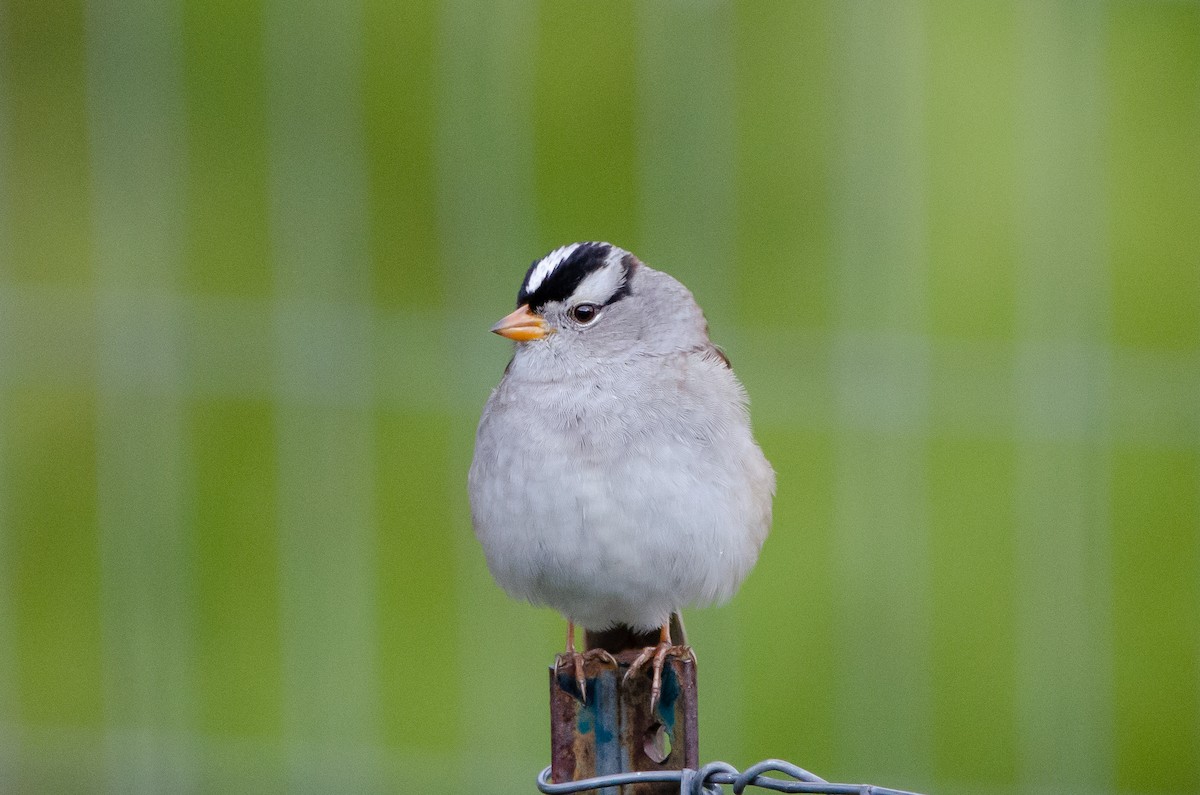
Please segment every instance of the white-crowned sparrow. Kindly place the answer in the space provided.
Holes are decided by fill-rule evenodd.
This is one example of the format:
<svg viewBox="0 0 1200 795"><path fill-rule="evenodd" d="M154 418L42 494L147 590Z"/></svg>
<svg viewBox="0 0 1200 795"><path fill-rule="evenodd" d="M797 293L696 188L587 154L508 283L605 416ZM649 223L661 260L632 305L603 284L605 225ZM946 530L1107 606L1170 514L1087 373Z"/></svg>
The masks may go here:
<svg viewBox="0 0 1200 795"><path fill-rule="evenodd" d="M482 413L468 485L473 525L495 580L512 596L557 609L568 621L568 651L581 681L583 664L574 644L574 626L599 631L620 623L640 632L659 629L659 645L645 649L631 670L653 658L655 701L666 654L690 651L671 646L669 621L682 606L718 603L731 597L754 564L769 529L776 478L751 433L746 395L723 353L708 339L706 318L688 290L671 276L647 267L630 253L604 242L564 245L531 265L518 292L517 308L490 330L517 342L514 355Z"/></svg>

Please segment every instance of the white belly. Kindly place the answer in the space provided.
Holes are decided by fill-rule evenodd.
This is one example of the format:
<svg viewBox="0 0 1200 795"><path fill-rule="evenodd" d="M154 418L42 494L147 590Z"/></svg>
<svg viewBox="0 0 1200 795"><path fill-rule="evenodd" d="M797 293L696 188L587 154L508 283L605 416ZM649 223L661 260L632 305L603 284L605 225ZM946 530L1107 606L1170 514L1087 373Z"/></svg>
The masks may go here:
<svg viewBox="0 0 1200 795"><path fill-rule="evenodd" d="M740 415L723 424L719 435L708 437L666 411L636 429L612 419L593 394L582 428L564 433L565 425L548 422L545 407L507 405L503 411L484 412L470 476L473 522L493 576L510 595L555 608L568 619L588 629L601 629L618 622L641 630L657 627L683 606L718 602L730 598L754 563L769 525L773 475ZM567 411L563 423L579 420Z"/></svg>

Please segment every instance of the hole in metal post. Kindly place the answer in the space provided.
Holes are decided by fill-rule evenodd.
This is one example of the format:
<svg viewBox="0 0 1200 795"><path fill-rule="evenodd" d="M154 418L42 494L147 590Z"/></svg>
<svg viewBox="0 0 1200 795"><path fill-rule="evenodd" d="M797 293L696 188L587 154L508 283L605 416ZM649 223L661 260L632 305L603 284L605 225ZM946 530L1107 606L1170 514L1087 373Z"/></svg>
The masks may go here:
<svg viewBox="0 0 1200 795"><path fill-rule="evenodd" d="M670 756L672 748L670 735L663 724L654 722L648 730L644 738L643 749L647 757L656 764L661 764Z"/></svg>

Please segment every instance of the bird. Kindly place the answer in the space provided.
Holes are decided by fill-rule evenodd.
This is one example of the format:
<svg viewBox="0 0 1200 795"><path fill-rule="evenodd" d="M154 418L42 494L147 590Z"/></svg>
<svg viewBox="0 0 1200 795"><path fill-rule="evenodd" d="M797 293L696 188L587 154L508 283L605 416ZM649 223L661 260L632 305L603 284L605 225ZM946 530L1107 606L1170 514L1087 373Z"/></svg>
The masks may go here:
<svg viewBox="0 0 1200 795"><path fill-rule="evenodd" d="M690 291L672 276L643 264L633 253L606 242L577 242L557 248L529 265L518 291L515 309L489 330L514 342L513 356L482 410L467 487L473 528L493 578L509 596L557 610L567 621L567 651L556 659L556 670L569 665L583 698L585 661L598 656L616 665L606 649L576 650L575 628L651 638L629 667L625 679L652 664L651 710L658 702L666 657L694 654L682 634L681 609L726 602L755 565L771 524L776 475L752 434L746 393L724 353L710 341L706 318Z"/></svg>

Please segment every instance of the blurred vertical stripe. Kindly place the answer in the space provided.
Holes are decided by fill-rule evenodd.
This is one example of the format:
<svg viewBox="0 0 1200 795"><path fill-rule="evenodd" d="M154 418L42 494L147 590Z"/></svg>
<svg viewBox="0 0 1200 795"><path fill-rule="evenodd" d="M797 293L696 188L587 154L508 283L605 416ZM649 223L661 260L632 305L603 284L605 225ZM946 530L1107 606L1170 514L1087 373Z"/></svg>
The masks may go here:
<svg viewBox="0 0 1200 795"><path fill-rule="evenodd" d="M928 116L924 146L927 175L929 306L928 330L938 338L955 340L962 355L935 359L933 378L950 406L962 405L961 383L970 384L977 371L966 374L963 365L1000 340L1010 339L1015 325L1019 180L1019 83L1016 78L1022 43L1019 5L934 3L929 10ZM975 421L942 428L935 420L928 446L932 607L933 774L951 788L969 787L969 781L985 782L1003 792L1017 785L1019 729L1015 695L1016 667L1012 653L1017 640L1017 543L1013 535L1017 458L1010 425L987 429ZM1012 379L1006 345L987 364Z"/></svg>
<svg viewBox="0 0 1200 795"><path fill-rule="evenodd" d="M828 605L838 581L827 564L833 550L834 438L820 409L828 405L828 355L810 342L828 326L834 266L830 260L832 207L829 174L835 159L833 127L839 104L830 83L837 48L831 37L834 14L827 5L773 2L735 4L733 11L735 142L733 257L723 289L736 319L738 339L716 338L732 356L738 374L752 384L758 374L779 384L774 397L756 389L752 394L752 417L765 451L781 479L774 510L774 528L759 563L737 602L737 623L726 630L728 640L741 645L742 703L738 709L742 748L770 748L782 758L804 759L814 769L829 771L836 756L832 731L797 731L797 720L812 726L833 727L840 656L827 641L835 629ZM770 611L755 607L780 587L787 596ZM726 755L722 747L709 745L714 756Z"/></svg>
<svg viewBox="0 0 1200 795"><path fill-rule="evenodd" d="M1192 421L1168 438L1121 440L1111 451L1112 487L1111 491L1114 671L1111 708L1114 715L1113 757L1116 786L1125 790L1148 788L1200 791L1200 632L1196 606L1200 604L1200 466L1196 457L1200 444L1200 275L1200 73L1200 6L1193 3L1156 6L1122 1L1110 9L1106 52L1109 91L1107 157L1110 172L1112 271L1112 345L1140 352L1154 377L1142 383L1143 400L1153 400L1155 385L1180 370L1188 374Z"/></svg>
<svg viewBox="0 0 1200 795"><path fill-rule="evenodd" d="M211 791L274 789L284 782L282 620L276 443L278 408L270 389L271 315L263 301L273 293L268 218L268 114L263 7L261 3L181 1L181 23L186 130L186 200L184 256L185 292L205 299L191 302L187 329L189 374L188 429L192 463L196 573L196 729L202 739L201 788Z"/></svg>
<svg viewBox="0 0 1200 795"><path fill-rule="evenodd" d="M182 85L178 5L129 1L89 4L87 17L88 91L95 271L100 309L98 379L97 462L103 596L107 775L113 789L147 792L186 788L194 784L195 747L183 741L195 729L195 628L194 557L184 391L186 386L181 300L183 209Z"/></svg>
<svg viewBox="0 0 1200 795"><path fill-rule="evenodd" d="M833 640L840 655L833 730L837 749L829 775L879 780L882 774L897 785L918 790L930 786L928 761L932 753L931 562L928 469L913 463L926 457L930 391L928 323L929 303L926 125L928 52L927 9L918 6L851 3L839 6L833 26L838 49L833 81L839 96L833 206L832 379L835 392L834 537L831 561L840 584L828 607L836 613Z"/></svg>
<svg viewBox="0 0 1200 795"><path fill-rule="evenodd" d="M50 381L32 381L7 389L4 408L5 533L8 538L10 587L15 648L17 751L13 779L18 790L31 787L78 788L94 778L96 770L78 762L98 755L103 743L104 703L100 557L97 518L96 386L85 378L72 385L55 382L52 371ZM11 248L3 260L5 284L31 288L37 298L47 297L52 285L86 291L93 286L92 233L89 202L84 6L80 3L7 3L4 12L5 93L7 206L20 211L6 222L5 241ZM89 305L77 325L23 312L14 300L15 318L34 321L12 329L10 370L18 370L27 351L34 371L42 340L66 339L82 344L71 352L92 365L97 314ZM57 764L52 751L68 727L84 731L72 764Z"/></svg>
<svg viewBox="0 0 1200 795"><path fill-rule="evenodd" d="M326 792L341 788L371 790L381 786L375 752L380 736L377 618L372 608L375 591L374 439L371 407L371 285L361 77L364 33L361 7L351 4L269 2L264 20L267 76L271 251L274 297L275 382L279 401L276 435L283 671L284 736L287 746L289 791Z"/></svg>
<svg viewBox="0 0 1200 795"><path fill-rule="evenodd" d="M1110 327L1108 246L1101 233L1109 210L1102 174L1103 62L1104 15L1101 6L1086 3L1026 4L1019 7L1019 128L1020 177L1015 351L1017 466L1015 526L1019 598L1016 647L1020 782L1029 787L1052 776L1065 788L1088 792L1112 786L1112 720L1108 697L1111 687L1111 635L1108 625L1111 596L1108 494L1111 479L1105 446L1110 427L1108 362L1099 352Z"/></svg>

